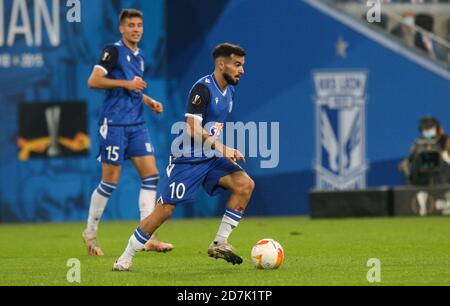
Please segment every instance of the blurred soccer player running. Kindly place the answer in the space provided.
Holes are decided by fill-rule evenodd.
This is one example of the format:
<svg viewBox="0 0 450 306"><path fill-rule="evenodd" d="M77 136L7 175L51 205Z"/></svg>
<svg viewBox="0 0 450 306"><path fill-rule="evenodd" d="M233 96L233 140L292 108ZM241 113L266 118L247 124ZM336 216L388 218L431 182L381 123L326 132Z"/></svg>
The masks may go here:
<svg viewBox="0 0 450 306"><path fill-rule="evenodd" d="M156 200L156 192L159 176L155 161L153 148L150 141L148 130L145 124L143 107L145 103L154 113L159 114L163 112L163 104L142 93L148 85L143 81L144 69L144 54L137 46L143 35L143 13L133 9L123 9L120 15L120 31L122 38L119 42L108 46L103 50L100 61L94 68L87 83L90 88L107 90L99 121L100 159L102 163L102 181L93 193L91 199L87 227L82 235L90 256L100 256L105 255L98 244L97 237L98 225L108 200L116 188L120 177L122 166L125 160L130 159L142 179L139 200L140 217L142 221L153 212ZM163 252L172 250L172 245L152 238L145 244L145 250Z"/></svg>
<svg viewBox="0 0 450 306"><path fill-rule="evenodd" d="M213 74L201 78L191 89L187 103L186 119L187 128L174 142L171 148L181 148L178 152L173 152L162 185L161 196L153 213L145 219L141 221L140 225L131 236L124 252L113 265L113 271L130 271L133 257L138 251L142 250L153 233L171 216L177 205L196 201L198 192L201 186L212 196L222 189L230 190L231 194L222 220L216 235L209 247L207 252L210 257L223 259L233 264L242 264L242 258L236 254L232 246L228 243L228 239L233 230L239 223L251 197L255 185L253 181L236 162L240 160L246 161L240 151L225 146L217 139L229 113L232 112L235 87L244 73L245 52L240 46L225 43L216 47L213 53L215 68Z"/></svg>

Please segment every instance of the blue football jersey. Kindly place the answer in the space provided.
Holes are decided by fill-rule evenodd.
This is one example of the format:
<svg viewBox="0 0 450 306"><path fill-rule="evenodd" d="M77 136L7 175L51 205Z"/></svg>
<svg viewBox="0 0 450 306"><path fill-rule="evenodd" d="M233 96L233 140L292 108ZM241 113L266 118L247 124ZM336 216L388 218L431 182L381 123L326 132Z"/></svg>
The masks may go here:
<svg viewBox="0 0 450 306"><path fill-rule="evenodd" d="M145 122L143 108L143 92L138 93L122 88L117 88L106 91L106 97L104 101L100 116L99 124L103 124L106 118L108 125L115 126L124 126L141 124ZM139 49L135 52L129 49L121 40L113 45L107 46L103 51L102 56L99 62L95 67L104 70L107 78L119 80L133 80L137 77L143 78L144 72L144 53Z"/></svg>
<svg viewBox="0 0 450 306"><path fill-rule="evenodd" d="M202 126L211 136L218 137L220 136L228 115L232 112L233 106L233 100L235 93L235 87L229 84L224 92L221 90L218 85L213 74L204 77L195 83L190 91L186 107L186 112L185 117L191 117L202 122ZM173 147L177 148L177 152L172 152L172 162L198 162L213 157L215 152L213 150L203 147L201 143L194 143L194 140L185 132L176 138Z"/></svg>

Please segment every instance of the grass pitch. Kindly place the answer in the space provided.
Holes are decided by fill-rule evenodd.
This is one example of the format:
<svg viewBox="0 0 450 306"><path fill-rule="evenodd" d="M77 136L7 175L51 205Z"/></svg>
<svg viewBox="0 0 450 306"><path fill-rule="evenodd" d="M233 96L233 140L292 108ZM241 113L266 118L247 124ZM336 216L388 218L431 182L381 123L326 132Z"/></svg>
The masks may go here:
<svg viewBox="0 0 450 306"><path fill-rule="evenodd" d="M314 221L307 218L245 218L234 232L230 240L244 260L242 265L234 266L220 259L216 260L206 255L208 245L217 231L220 219L176 220L167 222L159 231L160 238L174 244L175 248L172 252L164 254L150 253L139 253L134 260L133 273L111 272L112 264L122 251L138 222L114 223L100 223L99 243L105 253L104 257L88 257L81 239L81 233L84 227L84 223L28 225L0 225L0 285L80 285L67 282L67 259L76 258L81 262L81 285L132 285L183 286L223 285L232 286L331 285L372 285L365 279L370 267L366 265L370 258L378 258L381 262L381 285L450 285L450 219L442 217L424 218L394 218L327 220ZM256 270L251 264L250 251L254 243L262 238L273 238L281 243L285 251L285 259L279 270Z"/></svg>

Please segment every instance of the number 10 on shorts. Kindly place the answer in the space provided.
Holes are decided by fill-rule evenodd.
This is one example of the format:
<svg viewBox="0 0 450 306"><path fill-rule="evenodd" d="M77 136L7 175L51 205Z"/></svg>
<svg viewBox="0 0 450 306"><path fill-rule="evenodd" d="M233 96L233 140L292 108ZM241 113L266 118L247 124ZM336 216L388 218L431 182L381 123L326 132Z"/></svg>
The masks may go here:
<svg viewBox="0 0 450 306"><path fill-rule="evenodd" d="M174 199L176 195L177 200L178 199L182 199L184 196L186 189L184 184L183 183L179 183L178 186L174 181L173 183L168 186L171 188L171 198Z"/></svg>

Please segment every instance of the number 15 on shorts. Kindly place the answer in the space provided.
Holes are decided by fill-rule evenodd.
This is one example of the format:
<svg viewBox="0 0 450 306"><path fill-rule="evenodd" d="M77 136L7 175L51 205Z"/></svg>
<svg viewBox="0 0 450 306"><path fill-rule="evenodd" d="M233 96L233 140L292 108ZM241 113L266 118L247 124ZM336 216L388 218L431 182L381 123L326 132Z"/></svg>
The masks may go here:
<svg viewBox="0 0 450 306"><path fill-rule="evenodd" d="M108 160L113 161L113 162L118 161L119 157L119 153L117 152L121 149L117 146L108 146L106 149L107 153L108 151L107 158Z"/></svg>

